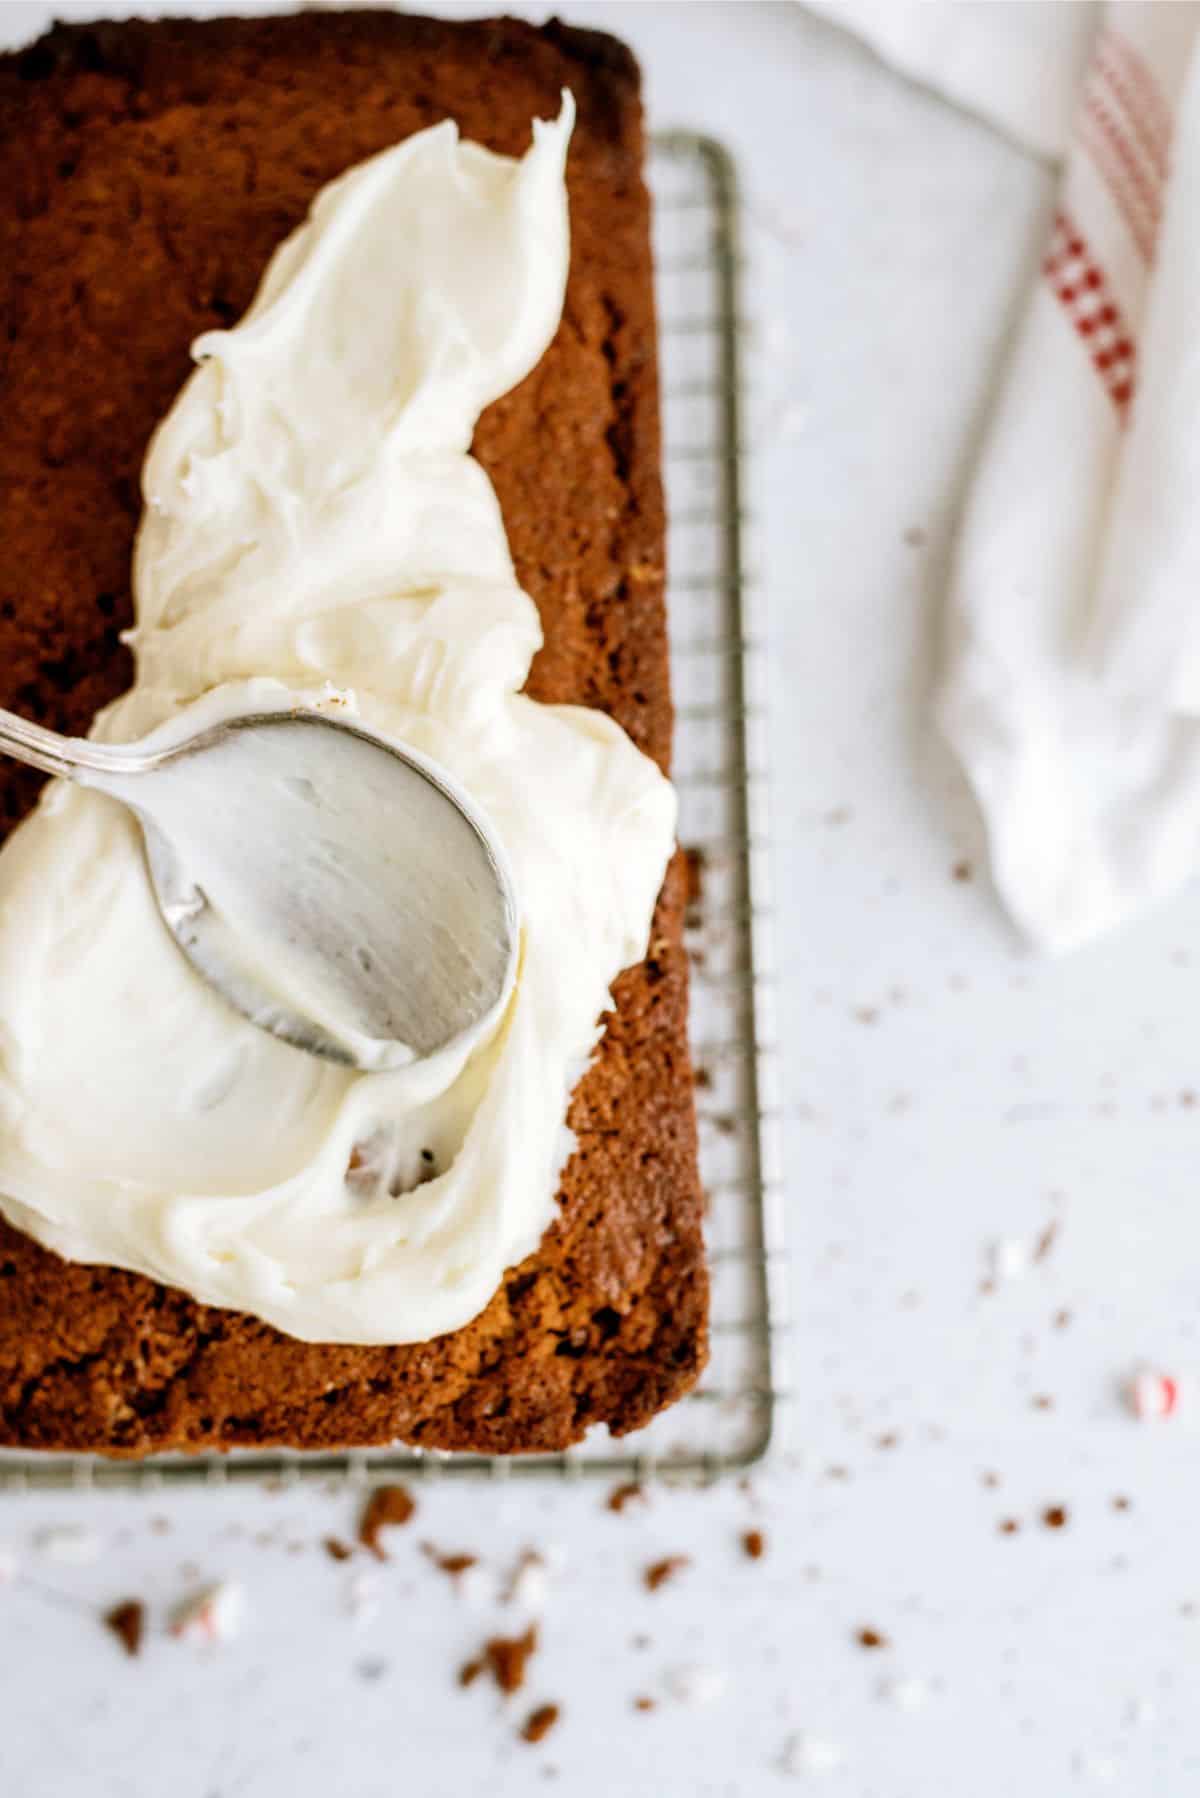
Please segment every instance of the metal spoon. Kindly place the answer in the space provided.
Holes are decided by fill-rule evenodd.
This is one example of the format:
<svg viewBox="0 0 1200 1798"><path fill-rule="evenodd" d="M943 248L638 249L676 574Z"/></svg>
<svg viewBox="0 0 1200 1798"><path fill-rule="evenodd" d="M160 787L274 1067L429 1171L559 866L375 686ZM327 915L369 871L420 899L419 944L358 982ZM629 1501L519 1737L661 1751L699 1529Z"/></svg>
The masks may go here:
<svg viewBox="0 0 1200 1798"><path fill-rule="evenodd" d="M344 719L298 709L232 717L169 746L112 745L61 736L0 709L0 753L108 794L133 810L142 830L150 874L164 922L194 966L243 1016L303 1050L362 1070L392 1069L456 1044L500 1011L513 979L519 934L516 899L503 853L484 820L438 767Z"/></svg>

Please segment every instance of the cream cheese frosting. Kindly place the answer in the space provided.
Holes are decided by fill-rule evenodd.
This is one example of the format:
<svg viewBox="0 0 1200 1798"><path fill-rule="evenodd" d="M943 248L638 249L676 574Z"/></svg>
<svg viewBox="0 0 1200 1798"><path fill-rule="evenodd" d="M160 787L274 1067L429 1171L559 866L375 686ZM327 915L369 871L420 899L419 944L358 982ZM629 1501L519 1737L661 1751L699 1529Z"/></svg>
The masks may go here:
<svg viewBox="0 0 1200 1798"><path fill-rule="evenodd" d="M442 123L352 170L321 192L306 223L279 249L242 324L196 342L197 367L150 446L134 574L136 683L93 727L108 742L191 728L206 716L295 704L341 706L445 768L497 829L513 871L523 924L518 974L508 1004L486 1041L394 1072L356 1074L281 1043L239 1016L191 969L158 916L134 819L103 794L55 782L0 854L0 1208L13 1223L66 1257L136 1269L213 1304L249 1311L303 1340L382 1344L424 1340L469 1322L545 1230L571 1140L564 1123L569 1092L595 1046L612 979L643 953L675 831L671 786L608 717L587 709L539 704L519 692L542 637L535 606L517 585L496 496L468 449L478 414L535 366L559 323L569 248L564 163L574 110L567 95L558 121L534 123L532 148L520 161L493 155Z"/></svg>

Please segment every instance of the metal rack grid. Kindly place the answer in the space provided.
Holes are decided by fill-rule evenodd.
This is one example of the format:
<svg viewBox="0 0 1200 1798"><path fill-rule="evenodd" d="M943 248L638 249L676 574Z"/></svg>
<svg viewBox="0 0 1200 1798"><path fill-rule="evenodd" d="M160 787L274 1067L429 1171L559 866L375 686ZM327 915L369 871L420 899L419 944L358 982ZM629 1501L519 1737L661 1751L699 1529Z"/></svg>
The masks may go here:
<svg viewBox="0 0 1200 1798"><path fill-rule="evenodd" d="M234 1451L226 1455L166 1456L131 1464L89 1456L0 1454L0 1488L157 1488L174 1484L348 1478L541 1475L712 1478L760 1460L771 1441L779 1402L773 1352L786 1320L779 1170L774 1146L766 849L767 831L760 659L752 589L744 568L743 454L740 349L738 205L733 166L718 143L677 131L653 139L648 175L655 200L655 243L663 386L664 453L669 516L669 609L678 723L674 774L680 797L680 840L691 852L701 888L689 912L693 1052L698 1075L701 1177L709 1199L706 1233L712 1280L712 1354L704 1380L685 1400L627 1439L615 1441L600 1429L562 1455L494 1458L401 1448L340 1453Z"/></svg>

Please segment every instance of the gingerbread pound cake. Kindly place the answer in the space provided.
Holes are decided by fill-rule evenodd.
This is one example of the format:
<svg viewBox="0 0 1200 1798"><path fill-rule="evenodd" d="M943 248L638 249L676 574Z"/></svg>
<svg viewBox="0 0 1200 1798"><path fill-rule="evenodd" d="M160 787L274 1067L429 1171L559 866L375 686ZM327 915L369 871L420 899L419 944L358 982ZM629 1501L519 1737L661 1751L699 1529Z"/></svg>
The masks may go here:
<svg viewBox="0 0 1200 1798"><path fill-rule="evenodd" d="M191 343L242 318L279 243L302 224L318 193L347 170L446 119L468 140L511 158L527 153L532 119L558 117L565 90L578 111L567 171L572 250L561 326L530 374L484 410L471 447L498 496L518 581L536 604L544 637L526 686L532 701L603 711L660 770L669 770L671 718L663 605L663 531L649 245L636 65L614 41L552 25L539 31L511 21L452 24L383 13L322 13L296 17L61 28L0 64L0 131L11 182L0 200L0 300L6 409L0 435L0 650L8 705L74 735L129 686L130 569L146 446L188 375ZM502 1453L562 1448L600 1421L617 1433L637 1427L691 1385L704 1361L706 1304L682 939L684 872L675 858L657 903L646 960L620 975L598 1047L569 1104L574 1149L561 1173L550 1227L472 1320L421 1342L314 1341L137 1273L60 1257L10 1222L0 1225L0 1444L125 1454L245 1446L336 1447L394 1442ZM10 831L36 798L36 776L0 768L0 811Z"/></svg>

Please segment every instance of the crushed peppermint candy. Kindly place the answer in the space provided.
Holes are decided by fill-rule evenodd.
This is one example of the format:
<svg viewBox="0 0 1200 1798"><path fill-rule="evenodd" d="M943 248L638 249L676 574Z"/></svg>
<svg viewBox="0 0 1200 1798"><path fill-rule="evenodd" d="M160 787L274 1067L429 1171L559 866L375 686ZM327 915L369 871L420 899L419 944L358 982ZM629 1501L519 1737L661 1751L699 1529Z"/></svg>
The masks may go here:
<svg viewBox="0 0 1200 1798"><path fill-rule="evenodd" d="M783 1748L778 1765L780 1773L795 1778L818 1777L838 1771L844 1763L844 1753L837 1743L802 1730L789 1737Z"/></svg>
<svg viewBox="0 0 1200 1798"><path fill-rule="evenodd" d="M360 1570L353 1573L347 1583L344 1594L345 1609L357 1625L364 1626L373 1620L380 1608L379 1579L371 1572Z"/></svg>
<svg viewBox="0 0 1200 1798"><path fill-rule="evenodd" d="M1119 1771L1118 1762L1110 1755L1080 1752L1073 1757L1073 1768L1077 1777L1104 1785L1111 1785L1116 1782Z"/></svg>
<svg viewBox="0 0 1200 1798"><path fill-rule="evenodd" d="M1178 1377L1158 1370L1143 1368L1135 1373L1128 1383L1126 1390L1127 1403L1134 1416L1141 1420L1164 1419L1176 1414L1182 1402L1182 1385Z"/></svg>
<svg viewBox="0 0 1200 1798"><path fill-rule="evenodd" d="M989 1265L993 1279L998 1282L1014 1282L1023 1278L1029 1271L1032 1261L1031 1251L1023 1239L1016 1237L1005 1237L992 1242L989 1251Z"/></svg>
<svg viewBox="0 0 1200 1798"><path fill-rule="evenodd" d="M550 1571L545 1556L535 1551L527 1549L521 1553L504 1594L506 1601L528 1612L539 1614L545 1609L548 1596Z"/></svg>
<svg viewBox="0 0 1200 1798"><path fill-rule="evenodd" d="M245 1590L235 1581L221 1581L198 1591L181 1602L172 1615L169 1632L178 1638L218 1642L230 1640L240 1633L245 1609Z"/></svg>
<svg viewBox="0 0 1200 1798"><path fill-rule="evenodd" d="M719 1668L701 1664L687 1664L668 1670L664 1676L664 1687L671 1698L691 1708L703 1708L723 1698L728 1682L726 1674Z"/></svg>
<svg viewBox="0 0 1200 1798"><path fill-rule="evenodd" d="M93 1565L100 1560L104 1544L95 1532L81 1525L68 1525L48 1528L40 1531L35 1538L35 1545L39 1552L58 1564L80 1566Z"/></svg>
<svg viewBox="0 0 1200 1798"><path fill-rule="evenodd" d="M913 1713L924 1708L930 1699L930 1688L927 1682L919 1677L909 1676L885 1680L879 1688L880 1697L906 1712Z"/></svg>

